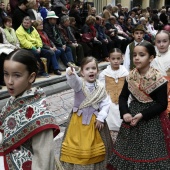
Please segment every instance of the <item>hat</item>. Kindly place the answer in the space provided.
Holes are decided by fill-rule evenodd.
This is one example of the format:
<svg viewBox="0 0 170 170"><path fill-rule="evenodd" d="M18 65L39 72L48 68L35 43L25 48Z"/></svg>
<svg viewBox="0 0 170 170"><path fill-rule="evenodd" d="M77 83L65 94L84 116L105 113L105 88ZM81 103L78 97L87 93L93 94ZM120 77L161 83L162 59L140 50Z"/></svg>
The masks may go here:
<svg viewBox="0 0 170 170"><path fill-rule="evenodd" d="M144 26L141 24L137 25L133 30L133 32L137 31L141 31L145 32Z"/></svg>
<svg viewBox="0 0 170 170"><path fill-rule="evenodd" d="M46 19L49 18L59 18L58 15L57 17L54 11L48 11Z"/></svg>
<svg viewBox="0 0 170 170"><path fill-rule="evenodd" d="M147 19L144 17L142 17L141 16L140 21L143 21Z"/></svg>

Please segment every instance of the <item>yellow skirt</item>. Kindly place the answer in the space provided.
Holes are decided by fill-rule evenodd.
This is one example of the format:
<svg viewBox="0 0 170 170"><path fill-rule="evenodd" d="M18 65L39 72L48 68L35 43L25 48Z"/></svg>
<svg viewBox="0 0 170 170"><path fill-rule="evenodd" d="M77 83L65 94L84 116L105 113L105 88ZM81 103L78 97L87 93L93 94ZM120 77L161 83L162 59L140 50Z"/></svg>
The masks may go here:
<svg viewBox="0 0 170 170"><path fill-rule="evenodd" d="M65 138L62 144L60 160L66 162L76 164L84 165L97 163L103 161L105 158L105 147L101 137L97 128L96 130L95 127L96 116L93 114L89 125L83 125L82 122L82 116L78 116L77 113L73 113L73 114L68 127Z"/></svg>

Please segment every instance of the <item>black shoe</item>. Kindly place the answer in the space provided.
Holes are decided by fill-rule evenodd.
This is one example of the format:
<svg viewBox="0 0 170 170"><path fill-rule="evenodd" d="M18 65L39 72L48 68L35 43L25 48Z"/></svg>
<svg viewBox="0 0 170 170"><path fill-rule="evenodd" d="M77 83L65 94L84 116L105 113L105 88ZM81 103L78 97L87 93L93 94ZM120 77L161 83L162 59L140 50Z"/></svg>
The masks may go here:
<svg viewBox="0 0 170 170"><path fill-rule="evenodd" d="M58 70L61 71L66 71L66 69L61 67L60 66Z"/></svg>
<svg viewBox="0 0 170 170"><path fill-rule="evenodd" d="M61 72L58 70L54 70L54 74L57 75L61 75Z"/></svg>

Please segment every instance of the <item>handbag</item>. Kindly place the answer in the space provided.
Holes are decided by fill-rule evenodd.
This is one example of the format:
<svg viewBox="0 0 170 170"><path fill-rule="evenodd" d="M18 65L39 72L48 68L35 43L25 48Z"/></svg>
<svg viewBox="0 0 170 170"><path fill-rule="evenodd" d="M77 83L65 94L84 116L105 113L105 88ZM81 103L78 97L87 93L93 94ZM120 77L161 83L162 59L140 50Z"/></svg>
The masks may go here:
<svg viewBox="0 0 170 170"><path fill-rule="evenodd" d="M82 42L83 42L87 43L92 41L93 39L93 37L91 33L83 33L82 36Z"/></svg>

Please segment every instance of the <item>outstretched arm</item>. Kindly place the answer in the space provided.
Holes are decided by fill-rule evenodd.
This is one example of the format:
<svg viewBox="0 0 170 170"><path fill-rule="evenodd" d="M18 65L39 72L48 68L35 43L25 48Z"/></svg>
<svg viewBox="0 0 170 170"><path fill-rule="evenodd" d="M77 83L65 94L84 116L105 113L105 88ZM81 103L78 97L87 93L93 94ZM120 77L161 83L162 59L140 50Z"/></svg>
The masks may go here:
<svg viewBox="0 0 170 170"><path fill-rule="evenodd" d="M79 77L75 71L75 69L71 67L68 67L66 70L66 74L67 82L72 89L74 89L75 92L77 92L81 90L82 86L82 81L80 77Z"/></svg>

